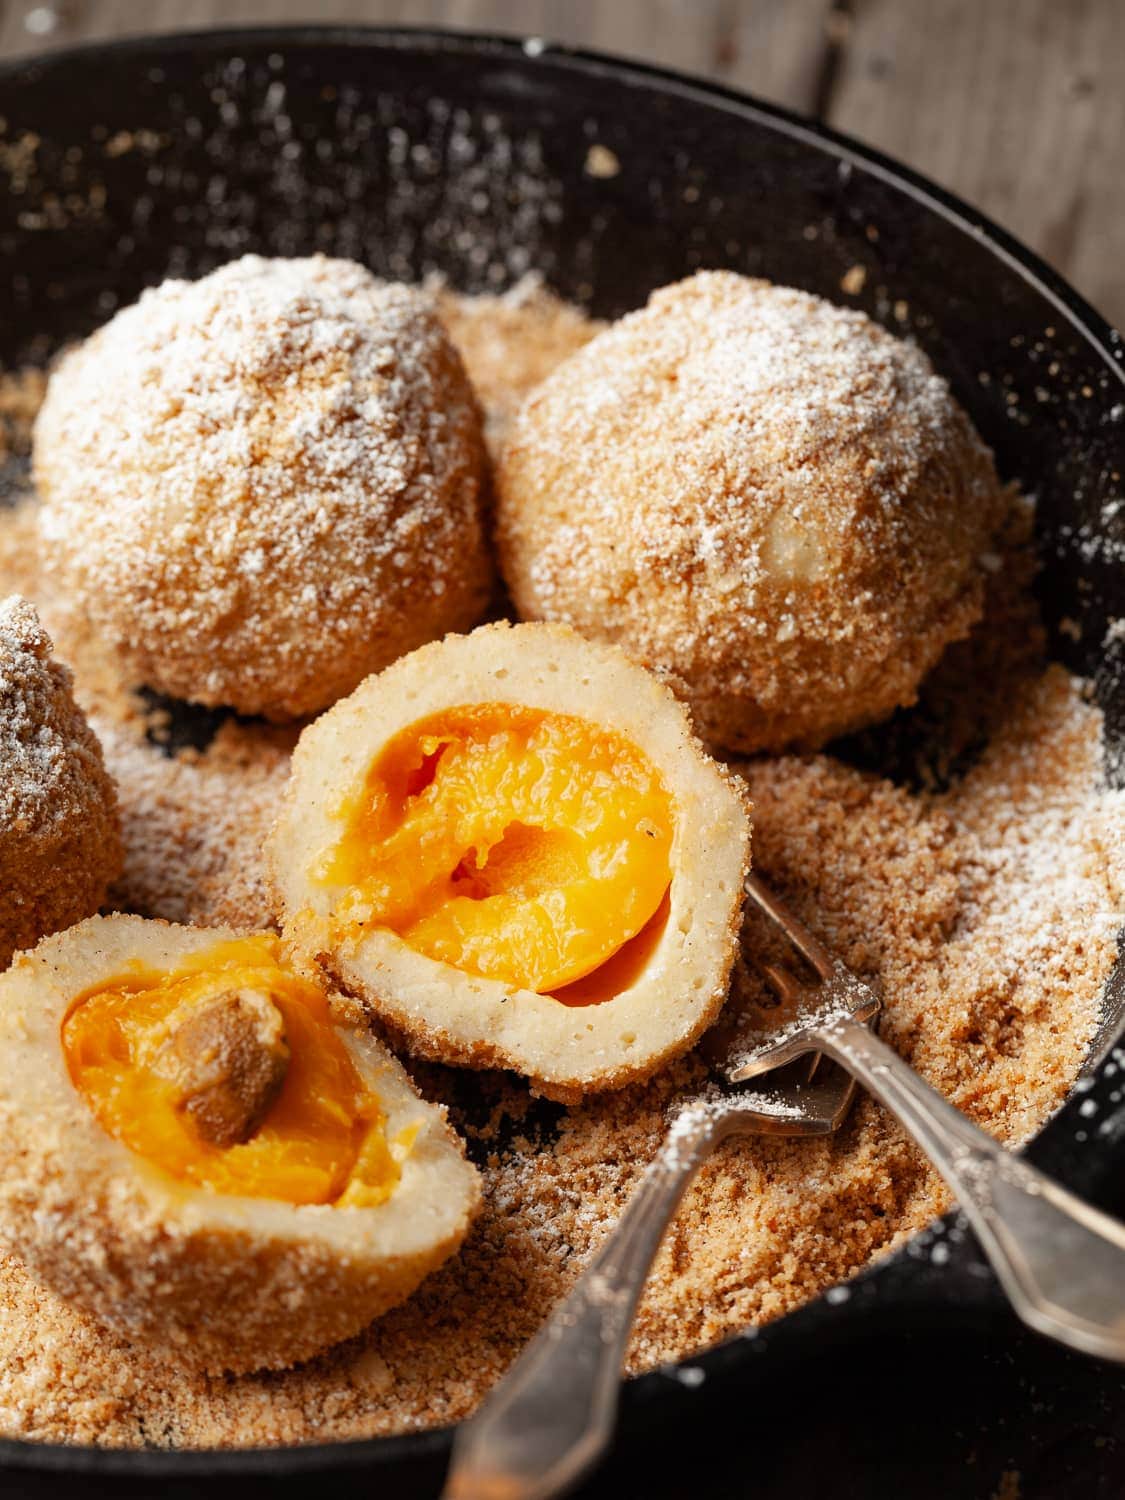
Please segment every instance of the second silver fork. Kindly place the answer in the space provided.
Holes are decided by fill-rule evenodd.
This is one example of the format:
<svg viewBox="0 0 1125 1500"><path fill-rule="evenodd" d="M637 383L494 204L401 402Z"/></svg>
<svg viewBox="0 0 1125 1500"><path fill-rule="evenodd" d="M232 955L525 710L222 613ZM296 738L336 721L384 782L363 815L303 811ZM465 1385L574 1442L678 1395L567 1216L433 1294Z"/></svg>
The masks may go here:
<svg viewBox="0 0 1125 1500"><path fill-rule="evenodd" d="M750 1038L743 1056L732 1042L722 1072L731 1084L767 1075L780 1091L762 1101L737 1092L685 1107L609 1238L573 1288L477 1413L458 1431L444 1500L546 1500L567 1490L602 1452L612 1435L622 1360L636 1304L665 1228L697 1168L720 1139L737 1132L825 1134L839 1126L851 1102L853 1077L889 1108L953 1189L1016 1312L1030 1327L1083 1352L1125 1362L1125 1226L1082 1201L992 1139L925 1083L866 1023L878 1010L878 999L753 875L746 886L749 899L783 931L817 974L815 982L803 984L787 969L769 965L764 969L794 1016L788 1024ZM839 1072L817 1073L811 1085L774 1071L809 1054L827 1054L851 1076L841 1085ZM819 1096L820 1114L809 1103Z"/></svg>
<svg viewBox="0 0 1125 1500"><path fill-rule="evenodd" d="M1088 1204L993 1139L926 1083L895 1051L856 1019L854 1000L865 988L818 940L804 930L762 882L752 875L747 882L748 897L785 930L816 971L818 981L806 987L785 969L765 968L785 1002L803 1012L803 1019L786 1034L766 1041L731 1070L732 1081L746 1081L813 1051L836 1060L894 1115L953 1191L1016 1314L1030 1327L1072 1349L1125 1363L1125 1225Z"/></svg>
<svg viewBox="0 0 1125 1500"><path fill-rule="evenodd" d="M821 1137L838 1129L849 1112L856 1090L855 1081L842 1068L797 1062L773 1071L760 1090L731 1086L733 1066L742 1061L740 1044L724 1027L706 1038L700 1048L716 1080L709 1094L684 1104L607 1240L478 1412L458 1429L444 1500L548 1500L567 1491L609 1446L615 1424L622 1363L637 1303L668 1223L703 1161L724 1138L738 1133ZM867 992L856 1000L863 1019L877 1011L878 1001ZM767 1016L772 1031L791 1019L786 1007Z"/></svg>

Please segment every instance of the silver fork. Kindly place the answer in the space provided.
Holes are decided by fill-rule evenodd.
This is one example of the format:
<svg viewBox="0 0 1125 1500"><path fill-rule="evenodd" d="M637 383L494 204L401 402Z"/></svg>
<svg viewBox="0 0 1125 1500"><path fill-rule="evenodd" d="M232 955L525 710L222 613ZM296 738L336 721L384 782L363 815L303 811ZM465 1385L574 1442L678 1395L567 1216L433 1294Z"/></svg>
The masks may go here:
<svg viewBox="0 0 1125 1500"><path fill-rule="evenodd" d="M808 933L798 945L818 975L816 984L805 986L789 970L766 966L768 977L788 1004L803 1014L803 1019L783 1035L766 1040L731 1069L731 1081L747 1081L814 1050L836 1060L897 1118L953 1190L1017 1315L1032 1328L1072 1348L1104 1358L1125 1362L1125 1225L1089 1205L987 1135L918 1076L886 1043L858 1021L855 1003L867 988ZM756 876L747 881L748 897L793 936L794 918Z"/></svg>
<svg viewBox="0 0 1125 1500"><path fill-rule="evenodd" d="M865 1025L878 1012L878 999L753 875L746 884L748 898L783 931L818 976L811 986L780 965L763 966L784 1005L782 1026L753 1038L740 1056L737 1035L713 1065L730 1085L771 1073L769 1097L733 1091L684 1108L606 1243L474 1417L460 1426L443 1500L549 1500L574 1484L609 1444L615 1419L621 1364L637 1301L663 1233L696 1170L718 1141L734 1133L826 1134L840 1126L852 1102L855 1077L892 1112L953 1189L1016 1312L1030 1327L1084 1352L1125 1362L1125 1227L1079 1199L994 1141L933 1090ZM791 1070L808 1053L814 1068L802 1078ZM815 1068L822 1053L847 1070Z"/></svg>
<svg viewBox="0 0 1125 1500"><path fill-rule="evenodd" d="M707 1036L700 1048L715 1080L707 1096L688 1101L675 1115L665 1139L606 1242L476 1414L457 1430L444 1500L547 1500L572 1486L608 1446L615 1426L621 1368L636 1306L666 1228L699 1166L722 1139L735 1134L824 1135L840 1128L857 1092L853 1078L838 1066L819 1066L819 1058L791 1063L771 1073L766 1092L731 1087L733 1066L744 1061L745 1018L737 1016ZM780 1008L764 1012L756 1034L794 1025L794 1015L783 996ZM812 962L815 940L794 921L788 935ZM869 992L856 999L859 1017L874 1015L879 1003Z"/></svg>

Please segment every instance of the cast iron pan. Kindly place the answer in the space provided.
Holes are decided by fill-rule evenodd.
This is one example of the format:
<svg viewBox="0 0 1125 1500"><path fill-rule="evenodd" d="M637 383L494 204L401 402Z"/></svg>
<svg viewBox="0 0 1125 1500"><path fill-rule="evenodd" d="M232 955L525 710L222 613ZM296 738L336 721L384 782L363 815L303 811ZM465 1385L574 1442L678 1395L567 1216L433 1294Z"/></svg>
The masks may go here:
<svg viewBox="0 0 1125 1500"><path fill-rule="evenodd" d="M170 273L196 276L247 250L294 256L318 250L362 260L381 275L412 279L436 270L467 291L499 289L533 266L563 295L611 317L697 267L729 267L851 302L925 347L996 452L1001 472L1037 495L1042 599L1056 656L1092 679L1106 712L1111 768L1125 739L1125 670L1102 644L1108 619L1125 609L1124 553L1125 389L1122 339L1046 267L977 214L870 151L741 96L653 70L531 43L418 32L313 28L181 36L76 50L0 69L0 295L0 364L41 360ZM853 1283L846 1301L821 1301L694 1360L703 1384L656 1372L628 1386L619 1451L596 1493L803 1494L814 1483L834 1495L903 1493L894 1454L915 1477L907 1493L991 1493L995 1471L960 1486L952 1469L968 1453L948 1441L979 1407L1018 1422L1029 1369L1048 1390L1037 1421L1047 1431L1065 1385L1072 1398L1050 1452L1035 1459L1058 1498L1081 1467L1100 1401L1121 1392L1120 1375L1018 1336L971 1238L953 1216ZM124 1453L0 1443L0 1493L27 1495L304 1493L315 1480L389 1496L435 1492L450 1440L445 1432L278 1452ZM1029 1156L1082 1194L1120 1209L1125 1126L1112 1047L1125 1011L1125 964L1111 979L1091 1090L1067 1106L1034 1141ZM1112 1442L1074 1493L1114 1495ZM179 739L206 742L217 718L180 708ZM612 150L621 170L609 179L586 170L591 144ZM840 279L857 264L866 271L862 294L844 299ZM27 131L39 138L33 152L9 149ZM945 1238L948 1259L931 1259L935 1235Z"/></svg>

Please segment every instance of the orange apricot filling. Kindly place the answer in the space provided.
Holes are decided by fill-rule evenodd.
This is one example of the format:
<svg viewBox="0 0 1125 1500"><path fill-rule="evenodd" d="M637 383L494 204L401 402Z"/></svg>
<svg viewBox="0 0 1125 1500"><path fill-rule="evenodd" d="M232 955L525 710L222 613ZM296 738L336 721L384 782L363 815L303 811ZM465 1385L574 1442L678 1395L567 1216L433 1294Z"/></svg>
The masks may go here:
<svg viewBox="0 0 1125 1500"><path fill-rule="evenodd" d="M175 971L161 972L139 964L76 997L62 1022L61 1039L71 1080L104 1130L144 1159L180 1180L220 1193L282 1200L292 1204L333 1204L346 1207L374 1206L391 1195L401 1170L387 1142L379 1101L364 1083L332 1019L326 997L318 987L282 966L278 940L268 933L216 944L186 958ZM249 1134L233 1145L217 1145L185 1106L185 1090L167 1060L177 1039L192 1036L187 1022L218 1000L240 995L277 1012L284 1037L284 1074L262 1102L267 1105L259 1122L248 1117ZM210 1041L197 1061L212 1082L222 1082L223 1044Z"/></svg>
<svg viewBox="0 0 1125 1500"><path fill-rule="evenodd" d="M320 883L347 887L334 911L337 936L356 940L373 927L389 928L414 950L469 973L547 994L591 976L641 933L657 914L669 888L675 807L662 778L646 755L622 734L578 717L502 703L484 703L443 710L398 732L371 763L362 786L338 810L346 830L312 874Z"/></svg>

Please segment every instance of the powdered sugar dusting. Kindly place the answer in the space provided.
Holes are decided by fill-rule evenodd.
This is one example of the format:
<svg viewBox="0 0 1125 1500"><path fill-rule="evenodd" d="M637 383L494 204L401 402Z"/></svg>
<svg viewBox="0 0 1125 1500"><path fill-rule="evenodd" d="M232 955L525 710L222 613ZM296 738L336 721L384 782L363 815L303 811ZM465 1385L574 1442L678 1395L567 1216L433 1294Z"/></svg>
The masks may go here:
<svg viewBox="0 0 1125 1500"><path fill-rule="evenodd" d="M51 643L32 605L16 595L0 601L0 700L4 708L0 720L0 829L20 830L41 819L55 819L63 815L65 798L55 805L56 793L60 793L68 772L69 739L60 731L55 699L67 696L71 682L69 671L60 667L51 672Z"/></svg>
<svg viewBox="0 0 1125 1500"><path fill-rule="evenodd" d="M492 583L480 512L483 457L476 403L430 298L413 289L379 283L359 265L320 257L289 261L247 256L194 283L171 281L146 294L63 360L53 377L36 428L36 478L44 500L40 530L45 557L61 587L73 593L137 679L183 698L285 718L326 705L405 650L479 618Z"/></svg>
<svg viewBox="0 0 1125 1500"><path fill-rule="evenodd" d="M52 659L52 644L31 603L15 596L0 600L0 967L5 967L14 949L33 945L42 936L95 911L120 865L116 798L96 740L73 699L71 673Z"/></svg>
<svg viewBox="0 0 1125 1500"><path fill-rule="evenodd" d="M862 315L801 292L721 272L707 272L663 289L562 364L531 396L513 425L498 474L501 562L517 608L525 618L564 619L589 635L616 640L641 661L668 674L691 704L706 740L743 750L821 743L912 701L923 673L979 613L985 552L1005 505L989 456L926 356Z"/></svg>
<svg viewBox="0 0 1125 1500"><path fill-rule="evenodd" d="M882 1034L935 1085L1003 1141L1022 1141L1066 1096L1081 1065L1115 951L1112 920L1121 887L1120 801L1101 786L1101 716L1066 672L1043 667L1023 539L1007 537L989 579L987 619L927 680L921 718L936 721L938 778L899 786L830 756L761 758L741 765L754 801L755 866L843 961L883 992ZM446 1103L484 1171L487 1206L463 1253L364 1335L300 1370L230 1381L168 1380L162 1359L108 1337L35 1285L14 1261L0 1262L0 1426L24 1437L117 1444L226 1445L312 1441L418 1430L465 1416L520 1349L606 1236L679 1111L721 1108L697 1054L639 1088L566 1110L534 1100L517 1079L417 1067L423 1090ZM842 1133L828 1140L726 1140L702 1168L667 1238L647 1287L628 1357L631 1370L667 1366L718 1340L757 1329L836 1285L921 1230L948 1204L946 1190L886 1115L862 1095ZM121 779L130 864L117 898L175 915L260 921L254 844L284 772L285 738L258 725L227 726L211 750L165 761L142 737L160 724L138 710L91 642L89 627L37 581L28 557L29 514L0 520L0 587L15 583L39 599ZM755 915L748 916L737 983L745 1004L766 1004L761 962L792 957ZM516 351L511 364L534 363L535 351ZM923 1252L939 1262L946 1237Z"/></svg>
<svg viewBox="0 0 1125 1500"><path fill-rule="evenodd" d="M523 399L556 365L590 341L604 326L548 292L540 277L531 272L502 294L467 297L451 291L444 281L434 278L427 284L436 296L443 321L459 350L486 415L486 434L491 451L498 454Z"/></svg>

